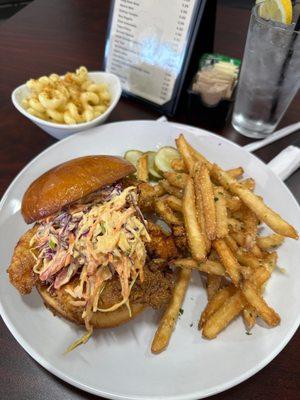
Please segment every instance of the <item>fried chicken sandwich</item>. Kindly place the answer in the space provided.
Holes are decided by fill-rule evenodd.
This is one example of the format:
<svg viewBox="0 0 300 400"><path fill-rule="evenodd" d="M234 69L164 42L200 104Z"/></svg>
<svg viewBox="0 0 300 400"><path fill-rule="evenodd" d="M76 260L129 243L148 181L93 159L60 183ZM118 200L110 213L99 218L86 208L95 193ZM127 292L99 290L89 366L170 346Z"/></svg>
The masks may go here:
<svg viewBox="0 0 300 400"><path fill-rule="evenodd" d="M36 287L46 306L52 310L54 314L86 327L87 334L75 343L73 347L88 340L94 328L103 328L114 327L130 320L149 306L156 308L166 305L170 298L174 284L174 273L168 268L167 259L175 258L177 250L172 238L164 233L160 227L151 222L146 221L139 206L139 186L130 182L126 177L135 172L134 166L122 158L101 155L77 158L64 163L50 170L34 181L24 194L21 209L25 222L34 224L21 238L16 247L8 270L10 281L21 294L27 294Z"/></svg>

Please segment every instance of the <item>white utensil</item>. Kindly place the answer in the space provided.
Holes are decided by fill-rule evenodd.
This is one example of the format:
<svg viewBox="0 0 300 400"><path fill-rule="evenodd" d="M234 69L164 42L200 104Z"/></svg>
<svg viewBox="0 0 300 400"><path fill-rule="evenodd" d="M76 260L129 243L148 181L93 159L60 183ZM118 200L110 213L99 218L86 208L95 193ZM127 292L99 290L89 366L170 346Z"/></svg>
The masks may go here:
<svg viewBox="0 0 300 400"><path fill-rule="evenodd" d="M251 152L252 152L263 147L280 139L298 130L300 130L300 122L299 122L292 124L275 132L266 138L262 140L256 141L247 145L243 146L244 148L245 149Z"/></svg>
<svg viewBox="0 0 300 400"><path fill-rule="evenodd" d="M277 176L278 176L284 181L294 172L300 167L300 147L292 145L286 148L268 163L269 166Z"/></svg>

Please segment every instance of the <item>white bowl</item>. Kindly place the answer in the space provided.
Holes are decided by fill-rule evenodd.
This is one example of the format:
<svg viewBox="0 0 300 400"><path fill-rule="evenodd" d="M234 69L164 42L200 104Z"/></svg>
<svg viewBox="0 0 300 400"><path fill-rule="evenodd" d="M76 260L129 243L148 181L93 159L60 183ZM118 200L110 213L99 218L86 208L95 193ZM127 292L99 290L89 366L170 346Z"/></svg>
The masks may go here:
<svg viewBox="0 0 300 400"><path fill-rule="evenodd" d="M21 113L37 125L43 130L52 136L59 140L67 137L77 132L86 130L101 124L104 123L115 107L119 100L122 92L120 80L116 75L105 72L89 72L88 75L90 79L97 83L106 83L111 96L111 103L107 110L103 114L88 122L70 125L60 124L43 120L28 113L22 105L22 100L29 95L29 91L25 84L18 87L13 91L11 96L13 104L18 110Z"/></svg>

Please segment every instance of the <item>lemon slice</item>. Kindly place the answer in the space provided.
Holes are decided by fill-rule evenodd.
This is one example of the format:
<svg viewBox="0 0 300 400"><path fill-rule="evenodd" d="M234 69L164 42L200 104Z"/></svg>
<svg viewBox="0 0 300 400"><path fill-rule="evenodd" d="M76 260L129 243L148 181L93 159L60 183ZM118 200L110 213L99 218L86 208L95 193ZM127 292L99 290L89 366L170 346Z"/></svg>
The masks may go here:
<svg viewBox="0 0 300 400"><path fill-rule="evenodd" d="M131 163L136 167L137 167L137 163L139 158L143 155L143 152L142 152L138 150L129 150L125 153L124 158Z"/></svg>
<svg viewBox="0 0 300 400"><path fill-rule="evenodd" d="M155 162L156 152L152 151L149 151L144 154L147 154L148 166L149 173L153 176L152 177L160 179L162 178L162 176L158 171L155 165Z"/></svg>
<svg viewBox="0 0 300 400"><path fill-rule="evenodd" d="M162 147L157 153L155 157L155 165L159 171L166 172L172 172L174 171L172 167L171 166L171 162L175 159L181 158L180 157L180 155L176 149L172 147L166 146L167 147Z"/></svg>
<svg viewBox="0 0 300 400"><path fill-rule="evenodd" d="M259 10L259 14L262 18L286 24L292 24L292 16L293 12L291 0L269 0L261 1L259 0L255 3L261 3Z"/></svg>

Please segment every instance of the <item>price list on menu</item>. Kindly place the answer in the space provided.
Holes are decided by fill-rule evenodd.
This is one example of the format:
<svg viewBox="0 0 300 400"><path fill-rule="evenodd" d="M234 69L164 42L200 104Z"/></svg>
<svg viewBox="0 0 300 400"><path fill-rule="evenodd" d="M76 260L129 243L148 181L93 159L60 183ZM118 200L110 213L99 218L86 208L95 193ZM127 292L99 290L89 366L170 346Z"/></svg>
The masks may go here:
<svg viewBox="0 0 300 400"><path fill-rule="evenodd" d="M184 69L184 64L189 48L191 37L195 26L196 16L203 1L195 0L114 0L109 31L105 54L105 70L115 74L120 78L122 86L124 92L143 99L158 106L169 104L169 109L175 100L178 83Z"/></svg>

